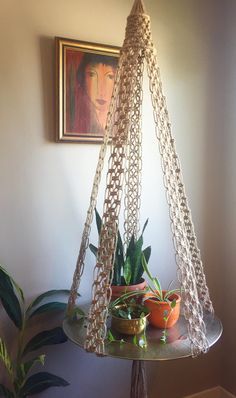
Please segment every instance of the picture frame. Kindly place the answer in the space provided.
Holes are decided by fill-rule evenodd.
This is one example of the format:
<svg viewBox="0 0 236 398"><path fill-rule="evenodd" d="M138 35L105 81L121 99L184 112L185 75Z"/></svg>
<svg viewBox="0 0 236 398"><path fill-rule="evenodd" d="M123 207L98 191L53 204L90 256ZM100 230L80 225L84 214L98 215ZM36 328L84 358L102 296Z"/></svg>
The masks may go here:
<svg viewBox="0 0 236 398"><path fill-rule="evenodd" d="M57 121L56 125L57 133L56 142L62 142L95 143L99 143L103 141L105 125L113 88L116 70L117 69L120 47L56 37L55 39L56 53L56 109Z"/></svg>

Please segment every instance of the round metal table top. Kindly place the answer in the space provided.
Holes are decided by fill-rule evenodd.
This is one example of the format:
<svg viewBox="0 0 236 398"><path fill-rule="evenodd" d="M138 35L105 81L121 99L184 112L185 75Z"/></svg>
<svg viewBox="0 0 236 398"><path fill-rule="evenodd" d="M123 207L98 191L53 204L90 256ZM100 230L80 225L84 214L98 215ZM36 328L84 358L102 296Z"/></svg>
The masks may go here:
<svg viewBox="0 0 236 398"><path fill-rule="evenodd" d="M191 356L191 346L187 329L187 322L183 316L180 317L176 325L167 330L167 343L162 343L160 339L162 335L162 330L157 329L148 324L146 331L147 346L144 349L133 343L133 336L116 335L114 336L118 339L124 338L125 342L124 344L119 341L111 342L105 341L105 355L122 359L135 360L156 360L171 360ZM65 333L70 340L83 348L86 337L86 319L87 318L73 321L67 318L63 321L63 328ZM204 320L206 327L206 333L208 341L210 347L217 342L221 335L223 330L221 322L217 317L205 312L204 316ZM137 338L142 338L141 336L137 336Z"/></svg>

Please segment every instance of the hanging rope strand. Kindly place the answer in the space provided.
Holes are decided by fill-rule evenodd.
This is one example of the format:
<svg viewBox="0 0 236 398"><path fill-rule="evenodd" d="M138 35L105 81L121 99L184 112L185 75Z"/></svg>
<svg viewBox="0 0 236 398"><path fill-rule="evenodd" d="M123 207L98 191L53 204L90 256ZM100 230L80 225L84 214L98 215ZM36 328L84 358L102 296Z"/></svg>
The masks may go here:
<svg viewBox="0 0 236 398"><path fill-rule="evenodd" d="M99 158L94 178L86 220L84 226L79 253L71 287L68 303L67 313L70 315L73 310L78 295L78 291L81 279L84 269L84 265L86 253L89 243L89 239L94 212L96 206L99 186L100 184L102 172L104 165L104 160L106 155L107 147L110 137L110 131L109 126L112 124L115 112L117 96L118 92L118 86L120 71L119 64L116 72L117 78L115 83L111 100L109 111L107 118L107 123L105 129L104 140L101 146L99 154Z"/></svg>
<svg viewBox="0 0 236 398"><path fill-rule="evenodd" d="M168 144L167 149L168 147L169 152L168 156L171 158L168 171L169 179L174 181L175 177L175 183L174 188L179 201L179 205L183 216L183 221L191 255L191 260L193 264L196 276L196 279L199 296L203 304L204 308L212 313L214 312L207 285L199 248L198 248L196 236L190 210L185 192L179 159L176 153L174 142L171 132L169 119L164 95L163 97L159 68L157 68L157 74L156 78L159 83L160 98L159 103L162 121L159 119L159 126L162 123L163 128L166 129L166 135L164 144ZM151 69L154 69L158 58L154 57ZM162 152L167 154L166 148L164 147ZM173 170L176 170L175 176L172 176ZM167 166L167 164L164 160L163 167ZM158 122L158 118L155 118Z"/></svg>
<svg viewBox="0 0 236 398"><path fill-rule="evenodd" d="M124 240L126 248L132 236L136 238L139 230L140 209L141 201L141 181L142 159L142 155L141 112L143 94L142 89L143 77L144 55L142 52L137 61L137 67L134 72L136 75L136 83L134 89L134 108L131 117L130 131L128 145L128 150L129 148L126 173L124 207L125 205Z"/></svg>
<svg viewBox="0 0 236 398"><path fill-rule="evenodd" d="M147 59L148 73L150 81L150 88L154 112L157 135L162 162L162 166L164 177L164 182L169 210L174 244L176 252L176 260L178 268L178 273L182 289L183 303L183 310L185 317L188 321L189 335L192 346L192 353L194 356L202 352L208 351L208 343L206 337L206 332L201 304L198 298L197 279L194 264L192 260L192 240L189 242L189 230L186 226L186 215L188 218L188 224L190 219L190 211L187 205L187 199L183 201L183 193L182 189L183 184L179 162L174 145L174 141L171 134L171 128L165 101L160 80L160 73L157 64L157 58L152 48L147 51Z"/></svg>
<svg viewBox="0 0 236 398"><path fill-rule="evenodd" d="M109 158L101 232L96 265L94 269L94 281L92 287L92 303L89 311L85 347L89 351L93 351L100 355L104 355L104 342L107 331L106 323L111 295L111 283L113 276L113 267L117 238L118 222L121 205L124 181L126 175L125 202L125 241L127 242L133 234L138 236L141 187L141 168L142 164L141 141L141 115L143 63L146 59L156 133L159 145L164 183L169 211L178 275L182 290L183 310L187 322L192 355L195 356L208 350L208 342L206 336L206 329L203 317L203 308L213 313L213 308L210 298L190 211L184 187L180 164L176 151L172 135L166 103L162 88L156 53L152 41L149 16L145 14L142 0L136 0L127 22L126 35L119 62L111 108L112 116L109 114L104 144L101 150L83 236L69 302L69 308L74 306L80 279L84 266L85 251L88 245L88 238L91 226L93 212L96 204L98 185L100 181L108 137L112 134L112 141L111 154Z"/></svg>
<svg viewBox="0 0 236 398"><path fill-rule="evenodd" d="M124 58L130 62L122 63L122 73L120 77L119 91L118 94L119 102L116 109L113 127L114 133L112 141L112 152L110 156L107 177L107 186L106 188L100 242L97 261L94 272L94 281L92 289L93 298L89 313L88 319L87 336L85 344L85 348L90 351L94 351L101 356L104 352L104 340L106 336L106 322L111 294L110 285L113 274L113 266L117 235L118 220L120 209L124 176L128 135L130 124L130 117L133 107L133 101L127 101L130 92L132 92L135 81L130 65L136 66L137 60L128 53Z"/></svg>

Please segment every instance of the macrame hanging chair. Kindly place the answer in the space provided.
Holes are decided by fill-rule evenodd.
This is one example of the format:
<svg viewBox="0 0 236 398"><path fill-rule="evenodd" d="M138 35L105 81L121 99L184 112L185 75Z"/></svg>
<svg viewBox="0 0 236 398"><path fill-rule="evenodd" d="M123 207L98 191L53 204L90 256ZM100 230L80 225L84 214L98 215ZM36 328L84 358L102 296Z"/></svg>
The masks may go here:
<svg viewBox="0 0 236 398"><path fill-rule="evenodd" d="M182 311L187 323L192 356L196 356L207 351L209 347L204 319L204 311L213 314L213 308L206 282L203 267L186 195L178 156L175 149L165 98L163 94L156 52L152 39L150 25L150 18L145 12L142 0L136 0L127 21L126 34L120 55L112 99L106 125L104 142L100 149L99 159L95 175L91 197L81 243L76 269L74 275L68 306L68 317L73 313L82 274L84 269L85 255L89 242L89 237L107 146L112 135L111 152L109 159L100 240L92 288L92 301L88 313L86 335L84 347L87 351L94 352L99 355L105 355L104 342L107 332L108 307L111 299L111 282L113 274L113 263L116 244L122 196L124 197L125 218L124 227L124 238L127 243L132 235L138 237L141 189L142 148L141 110L143 94L142 89L144 67L146 63L157 141L159 148L169 211L175 251L178 278L181 286L182 304Z"/></svg>

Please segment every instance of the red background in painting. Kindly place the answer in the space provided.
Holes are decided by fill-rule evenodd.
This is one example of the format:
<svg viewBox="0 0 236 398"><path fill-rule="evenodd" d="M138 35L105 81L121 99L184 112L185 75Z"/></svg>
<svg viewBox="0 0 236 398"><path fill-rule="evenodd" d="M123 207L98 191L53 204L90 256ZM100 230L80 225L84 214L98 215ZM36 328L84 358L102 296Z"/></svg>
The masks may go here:
<svg viewBox="0 0 236 398"><path fill-rule="evenodd" d="M67 49L66 52L66 132L71 132L80 134L76 126L77 114L76 110L78 109L78 88L77 73L79 65L82 59L84 53L80 51Z"/></svg>

